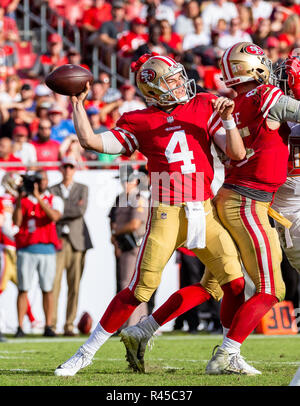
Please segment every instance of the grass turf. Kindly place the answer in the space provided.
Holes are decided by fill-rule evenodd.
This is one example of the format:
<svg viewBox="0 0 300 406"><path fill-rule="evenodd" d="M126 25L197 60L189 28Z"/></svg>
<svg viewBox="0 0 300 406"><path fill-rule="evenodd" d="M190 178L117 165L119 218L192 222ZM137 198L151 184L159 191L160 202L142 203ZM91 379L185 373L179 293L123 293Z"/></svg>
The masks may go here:
<svg viewBox="0 0 300 406"><path fill-rule="evenodd" d="M56 377L53 373L56 367L73 355L81 344L85 341L86 337L74 338L47 338L32 336L16 339L9 337L8 342L0 343L0 386L22 387L35 386L53 386L57 387L78 386L112 386L116 387L127 386L176 386L180 387L187 386L193 387L212 386L288 386L295 372L300 364L300 335L290 336L273 336L251 335L242 346L242 354L246 360L258 369L262 371L262 375L252 377L233 375L209 376L205 374L205 367L211 356L214 346L221 343L222 339L221 335L197 335L165 333L155 339L154 345L151 351L147 350L145 358L146 374L139 374L128 370L125 358L125 348L118 337L112 337L96 354L92 365L80 371L73 377Z"/></svg>

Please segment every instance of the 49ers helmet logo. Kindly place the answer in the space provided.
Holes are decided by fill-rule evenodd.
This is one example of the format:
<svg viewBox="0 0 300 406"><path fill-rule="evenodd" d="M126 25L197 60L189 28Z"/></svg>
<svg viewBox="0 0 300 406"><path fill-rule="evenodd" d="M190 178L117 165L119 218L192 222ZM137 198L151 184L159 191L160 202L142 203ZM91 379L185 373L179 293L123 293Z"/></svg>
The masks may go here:
<svg viewBox="0 0 300 406"><path fill-rule="evenodd" d="M248 45L245 49L246 52L253 55L264 55L264 51L258 46L256 45Z"/></svg>
<svg viewBox="0 0 300 406"><path fill-rule="evenodd" d="M146 83L146 82L150 82L154 80L156 76L156 72L154 70L150 69L143 69L140 74L140 78L141 82Z"/></svg>

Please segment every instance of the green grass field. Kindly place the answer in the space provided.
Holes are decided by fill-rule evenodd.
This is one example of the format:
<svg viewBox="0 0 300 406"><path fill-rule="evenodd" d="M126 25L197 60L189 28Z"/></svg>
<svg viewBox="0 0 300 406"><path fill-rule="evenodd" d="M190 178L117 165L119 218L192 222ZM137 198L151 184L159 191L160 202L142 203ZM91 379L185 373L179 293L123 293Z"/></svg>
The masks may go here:
<svg viewBox="0 0 300 406"><path fill-rule="evenodd" d="M197 335L165 333L155 338L154 345L151 351L147 350L146 357L146 374L139 374L129 371L125 359L125 348L118 337L113 337L97 352L92 365L82 370L75 377L56 377L53 373L56 367L71 356L85 340L85 337L79 338L67 338L59 337L51 339L37 336L31 336L19 339L9 338L8 342L0 344L0 386L138 386L287 386L300 364L300 335L292 336L273 336L251 335L244 344L242 353L249 362L262 372L261 376L251 377L231 375L219 376L209 376L204 373L206 364L210 357L214 346L221 343L221 335Z"/></svg>

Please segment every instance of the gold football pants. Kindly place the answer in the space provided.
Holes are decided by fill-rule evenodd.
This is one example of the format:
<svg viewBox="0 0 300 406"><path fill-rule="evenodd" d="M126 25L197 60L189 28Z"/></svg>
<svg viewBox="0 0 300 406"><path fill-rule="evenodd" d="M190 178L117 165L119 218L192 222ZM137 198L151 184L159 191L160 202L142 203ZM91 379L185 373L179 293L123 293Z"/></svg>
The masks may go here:
<svg viewBox="0 0 300 406"><path fill-rule="evenodd" d="M17 277L16 256L16 252L14 249L2 248L0 250L0 293L6 289L8 281L10 281L17 285Z"/></svg>
<svg viewBox="0 0 300 406"><path fill-rule="evenodd" d="M138 255L134 274L128 287L134 291L135 297L142 302L147 302L160 284L162 272L175 250L185 244L187 237L187 229L188 223L185 211L184 206L171 206L160 203L151 208L149 215L146 232ZM204 208L206 213L206 247L203 249L193 249L194 252L209 272L206 272L202 279L201 283L216 300L220 300L223 295L223 290L219 287L239 277L243 277L238 251L231 237L218 218L216 211L210 200L204 201Z"/></svg>
<svg viewBox="0 0 300 406"><path fill-rule="evenodd" d="M282 254L278 235L276 229L271 227L268 216L268 210L271 203L257 201L243 196L229 189L221 188L214 199L214 203L216 207L218 215L222 223L227 229L238 246L245 269L252 280L256 288L256 292L261 292L276 296L279 300L283 300L285 296L285 285L282 278L281 271L281 266Z"/></svg>

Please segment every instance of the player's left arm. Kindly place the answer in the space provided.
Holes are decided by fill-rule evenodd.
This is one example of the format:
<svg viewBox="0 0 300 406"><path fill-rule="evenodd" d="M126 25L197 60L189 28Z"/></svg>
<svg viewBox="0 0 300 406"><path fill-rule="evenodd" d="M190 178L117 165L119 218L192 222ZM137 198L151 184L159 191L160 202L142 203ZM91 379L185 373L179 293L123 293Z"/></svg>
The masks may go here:
<svg viewBox="0 0 300 406"><path fill-rule="evenodd" d="M273 121L281 123L290 121L291 122L300 122L300 101L296 100L289 96L282 95L277 102L269 111L267 118L267 122L270 127Z"/></svg>
<svg viewBox="0 0 300 406"><path fill-rule="evenodd" d="M230 99L223 97L218 97L217 99L213 99L212 103L215 110L219 115L222 121L223 127L224 130L222 132L222 126L214 135L214 141L230 159L235 160L243 160L246 155L246 150L241 136L232 115L234 108L234 101ZM223 134L225 129L226 136L222 135Z"/></svg>
<svg viewBox="0 0 300 406"><path fill-rule="evenodd" d="M277 121L278 122L300 122L300 63L299 58L291 57L286 60L285 65L286 71L288 78L288 87L292 92L294 97L292 97L282 94L275 104L270 109L268 113L267 120L268 124L272 129L272 124Z"/></svg>

